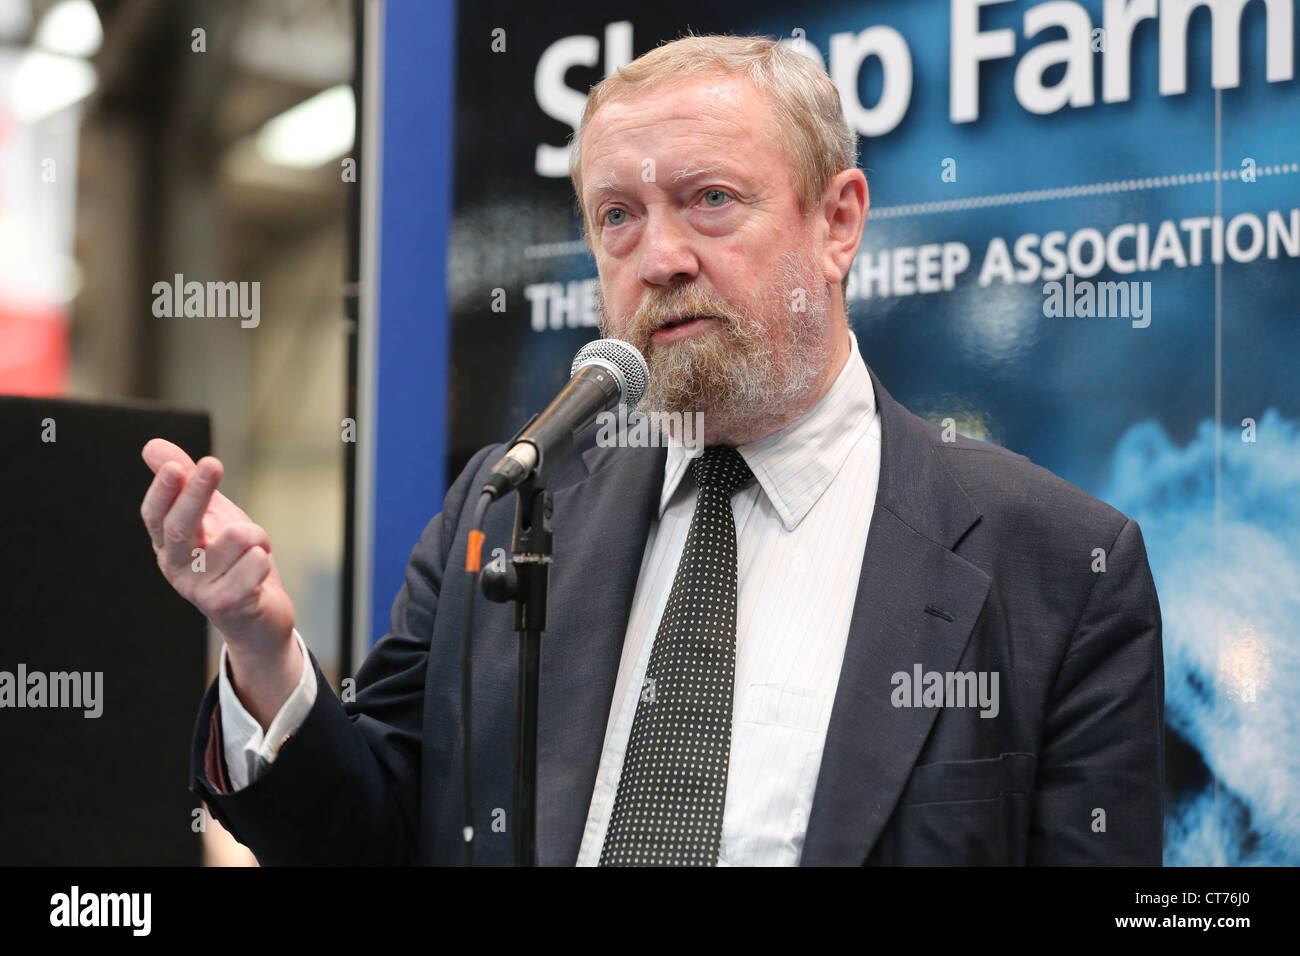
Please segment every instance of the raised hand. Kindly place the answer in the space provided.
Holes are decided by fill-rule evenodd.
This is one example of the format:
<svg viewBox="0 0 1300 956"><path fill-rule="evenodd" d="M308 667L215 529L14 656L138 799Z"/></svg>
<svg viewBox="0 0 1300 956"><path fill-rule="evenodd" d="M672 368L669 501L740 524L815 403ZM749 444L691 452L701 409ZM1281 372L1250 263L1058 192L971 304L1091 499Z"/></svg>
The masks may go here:
<svg viewBox="0 0 1300 956"><path fill-rule="evenodd" d="M176 591L196 606L221 633L227 645L233 677L242 702L265 728L301 676L302 659L292 635L295 618L293 605L280 580L267 533L217 489L223 473L222 463L214 457L203 457L197 464L177 445L155 437L144 446L141 457L156 475L142 502L141 514L151 539L160 570Z"/></svg>

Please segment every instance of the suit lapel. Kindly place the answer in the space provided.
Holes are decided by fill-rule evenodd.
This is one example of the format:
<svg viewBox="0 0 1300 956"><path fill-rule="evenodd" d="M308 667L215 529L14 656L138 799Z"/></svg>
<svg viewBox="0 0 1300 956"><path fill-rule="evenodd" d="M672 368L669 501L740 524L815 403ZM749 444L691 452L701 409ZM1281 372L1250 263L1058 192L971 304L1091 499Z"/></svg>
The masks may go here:
<svg viewBox="0 0 1300 956"><path fill-rule="evenodd" d="M956 669L987 596L991 578L950 549L980 517L976 508L939 459L928 426L894 400L868 368L881 418L881 474L843 663L834 702L800 864L805 865L862 865L883 830L935 720L935 708L895 708L891 703L892 675L901 671L911 675L915 665L942 672Z"/></svg>
<svg viewBox="0 0 1300 956"><path fill-rule="evenodd" d="M537 853L539 865L570 865L576 864L597 774L628 621L651 520L656 515L663 479L666 451L661 448L594 448L581 456L586 475L580 481L554 491L554 562L549 582L547 628L542 637L539 680Z"/></svg>

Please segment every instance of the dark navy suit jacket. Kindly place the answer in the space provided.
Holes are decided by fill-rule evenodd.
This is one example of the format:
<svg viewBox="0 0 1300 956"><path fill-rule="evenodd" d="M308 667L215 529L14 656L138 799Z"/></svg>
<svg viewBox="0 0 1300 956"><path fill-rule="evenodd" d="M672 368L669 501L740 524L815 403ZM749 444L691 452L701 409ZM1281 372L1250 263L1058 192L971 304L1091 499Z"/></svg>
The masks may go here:
<svg viewBox="0 0 1300 956"><path fill-rule="evenodd" d="M1161 864L1163 810L1163 671L1160 609L1138 524L1018 454L959 436L952 440L896 402L871 372L882 428L881 474L846 648L809 820L802 864ZM319 693L308 716L265 775L238 793L222 794L208 775L220 776L216 682L201 701L192 750L192 786L219 820L265 864L459 864L462 858L462 770L460 740L460 631L468 587L463 569L472 503L501 445L473 457L415 546L391 615L391 632L371 651L358 674L356 701L340 703L312 657ZM542 866L575 864L591 799L644 546L659 503L665 450L596 447L591 429L548 479L554 493L554 553L540 671L537 855ZM478 599L473 644L473 737L476 863L510 864L517 648L510 607ZM999 714L985 719L976 707L896 707L894 674L922 671L999 673ZM486 549L510 546L512 500L488 511ZM1094 571L1097 547L1105 551L1105 571Z"/></svg>

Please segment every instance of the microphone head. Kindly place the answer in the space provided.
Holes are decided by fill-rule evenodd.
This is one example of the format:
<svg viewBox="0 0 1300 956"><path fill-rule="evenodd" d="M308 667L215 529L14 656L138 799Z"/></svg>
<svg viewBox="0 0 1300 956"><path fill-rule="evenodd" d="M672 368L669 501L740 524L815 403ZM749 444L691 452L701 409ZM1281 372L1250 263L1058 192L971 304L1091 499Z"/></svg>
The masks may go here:
<svg viewBox="0 0 1300 956"><path fill-rule="evenodd" d="M643 398L648 387L649 377L648 366L638 349L623 340L605 338L595 340L582 347L576 356L571 369L571 377L585 366L595 365L609 372L619 385L621 393L621 403L630 409L635 407Z"/></svg>

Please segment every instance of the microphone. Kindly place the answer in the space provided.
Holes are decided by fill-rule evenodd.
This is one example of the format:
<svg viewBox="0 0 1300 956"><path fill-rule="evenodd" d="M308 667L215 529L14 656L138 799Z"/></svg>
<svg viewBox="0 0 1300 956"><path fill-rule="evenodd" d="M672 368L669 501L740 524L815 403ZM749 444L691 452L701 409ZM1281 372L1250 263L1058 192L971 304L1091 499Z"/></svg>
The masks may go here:
<svg viewBox="0 0 1300 956"><path fill-rule="evenodd" d="M515 440L508 452L497 462L483 488L483 494L494 500L531 478L542 476L546 469L570 453L575 435L593 422L599 414L622 404L633 409L644 396L648 386L649 372L645 360L637 349L625 341L606 338L587 343L577 354L572 365L570 381L552 402Z"/></svg>

